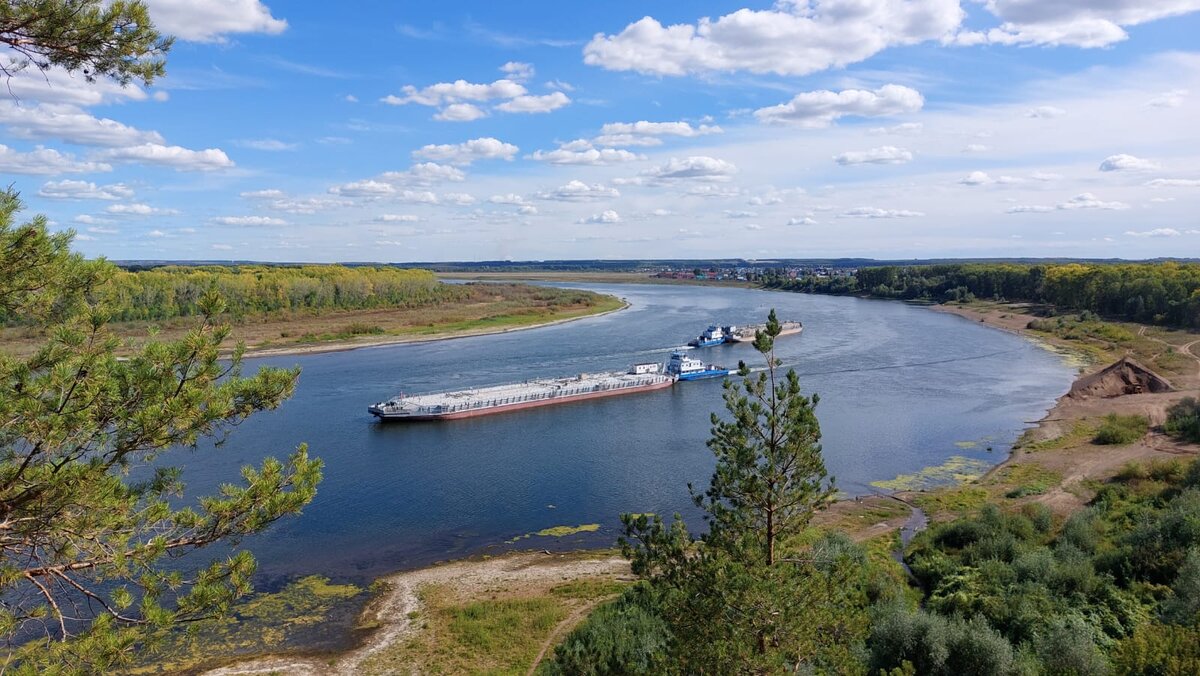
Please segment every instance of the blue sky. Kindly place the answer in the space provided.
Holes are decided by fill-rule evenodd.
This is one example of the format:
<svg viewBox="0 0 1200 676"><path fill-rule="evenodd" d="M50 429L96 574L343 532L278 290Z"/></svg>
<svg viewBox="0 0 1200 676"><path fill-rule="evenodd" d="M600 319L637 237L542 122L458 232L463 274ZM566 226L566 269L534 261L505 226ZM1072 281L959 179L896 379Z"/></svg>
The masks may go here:
<svg viewBox="0 0 1200 676"><path fill-rule="evenodd" d="M342 3L335 14L323 5L252 0L149 0L158 26L178 37L165 77L150 88L122 88L28 68L10 81L11 96L0 102L0 177L20 190L31 212L45 213L58 229L74 228L81 251L116 259L239 259L324 262L574 258L713 257L1200 256L1200 43L1200 0L986 0L820 0L755 3Z"/></svg>

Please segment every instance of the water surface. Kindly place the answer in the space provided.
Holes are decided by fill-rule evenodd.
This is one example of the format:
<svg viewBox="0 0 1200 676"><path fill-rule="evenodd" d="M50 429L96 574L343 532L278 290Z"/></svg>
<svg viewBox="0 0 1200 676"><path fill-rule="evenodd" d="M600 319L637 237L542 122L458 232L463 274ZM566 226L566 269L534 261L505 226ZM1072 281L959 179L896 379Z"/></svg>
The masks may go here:
<svg viewBox="0 0 1200 676"><path fill-rule="evenodd" d="M285 519L265 533L247 540L269 582L312 572L353 580L510 546L549 549L613 544L621 512L682 513L695 523L686 483L705 486L714 461L706 445L710 412L722 410L720 380L683 383L671 389L464 420L408 424L378 424L365 411L367 405L402 391L416 392L497 384L537 377L626 368L633 362L662 360L710 323L760 322L772 306L782 319L803 320L805 332L777 340L777 355L800 374L805 391L819 393L826 463L843 492L870 493L869 482L940 464L953 454L999 462L1029 421L1038 420L1070 384L1074 372L1056 356L1015 336L953 316L893 302L727 288L659 285L588 285L577 286L626 297L632 308L614 314L533 330L428 343L387 346L327 354L250 359L246 365L302 366L297 394L276 412L257 415L237 429L222 448L204 447L186 458L185 476L192 491L210 491L244 464L287 452L303 441L325 461L325 478L314 501L300 517ZM733 366L758 356L747 343L699 350L706 360ZM506 546L504 542L554 525L601 524L599 532L562 539L534 536Z"/></svg>

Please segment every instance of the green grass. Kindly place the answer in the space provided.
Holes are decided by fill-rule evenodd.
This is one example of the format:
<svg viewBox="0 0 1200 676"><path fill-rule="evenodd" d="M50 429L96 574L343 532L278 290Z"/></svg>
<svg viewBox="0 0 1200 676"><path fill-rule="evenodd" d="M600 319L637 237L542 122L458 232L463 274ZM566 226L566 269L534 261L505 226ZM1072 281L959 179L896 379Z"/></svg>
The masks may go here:
<svg viewBox="0 0 1200 676"><path fill-rule="evenodd" d="M1087 441L1094 436L1096 428L1084 420L1074 421L1070 431L1063 435L1045 440L1037 441L1032 441L1033 430L1027 431L1014 445L1014 450L1020 450L1030 453L1051 450L1060 450Z"/></svg>
<svg viewBox="0 0 1200 676"><path fill-rule="evenodd" d="M1149 423L1146 417L1137 415L1126 415L1110 414L1105 416L1093 439L1094 443L1102 445L1128 445L1142 438L1149 431Z"/></svg>
<svg viewBox="0 0 1200 676"><path fill-rule="evenodd" d="M923 509L930 516L946 513L960 514L980 508L989 499L989 493L985 488L974 486L963 486L958 488L944 489L918 495L913 498L914 503Z"/></svg>
<svg viewBox="0 0 1200 676"><path fill-rule="evenodd" d="M992 483L997 484L1002 488L1007 486L1011 487L1005 494L1006 498L1014 499L1031 495L1042 495L1062 481L1062 474L1034 464L1010 464L1001 469L992 479Z"/></svg>
<svg viewBox="0 0 1200 676"><path fill-rule="evenodd" d="M581 579L559 585L550 589L551 594L558 597L582 600L591 600L616 595L628 587L630 583L609 579Z"/></svg>

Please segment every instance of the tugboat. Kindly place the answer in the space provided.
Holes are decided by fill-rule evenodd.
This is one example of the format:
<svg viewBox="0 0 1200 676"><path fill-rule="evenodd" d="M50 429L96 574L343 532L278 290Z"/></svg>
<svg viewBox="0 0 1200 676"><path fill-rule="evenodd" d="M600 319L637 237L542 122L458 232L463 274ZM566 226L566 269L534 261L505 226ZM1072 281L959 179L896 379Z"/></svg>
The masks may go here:
<svg viewBox="0 0 1200 676"><path fill-rule="evenodd" d="M695 380L711 378L719 378L735 374L737 369L728 369L721 366L704 364L701 360L689 357L682 351L675 351L671 355L666 368L666 373L680 381Z"/></svg>
<svg viewBox="0 0 1200 676"><path fill-rule="evenodd" d="M710 325L699 337L689 342L688 345L694 347L708 347L722 344L727 341L728 336L723 327L716 325Z"/></svg>

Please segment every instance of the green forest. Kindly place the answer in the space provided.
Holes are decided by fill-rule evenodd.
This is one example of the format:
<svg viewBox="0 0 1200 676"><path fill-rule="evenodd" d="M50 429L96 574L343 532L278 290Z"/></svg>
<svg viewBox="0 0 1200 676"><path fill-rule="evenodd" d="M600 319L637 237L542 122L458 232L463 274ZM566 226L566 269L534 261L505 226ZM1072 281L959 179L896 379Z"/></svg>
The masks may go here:
<svg viewBox="0 0 1200 676"><path fill-rule="evenodd" d="M1159 263L1022 265L1018 264L959 264L867 267L859 269L853 277L824 277L806 276L791 280L780 274L770 274L763 280L766 287L806 292L838 294L860 294L883 298L941 302L988 299L1051 304L1058 308L1090 311L1111 318L1177 327L1200 328L1200 263Z"/></svg>

